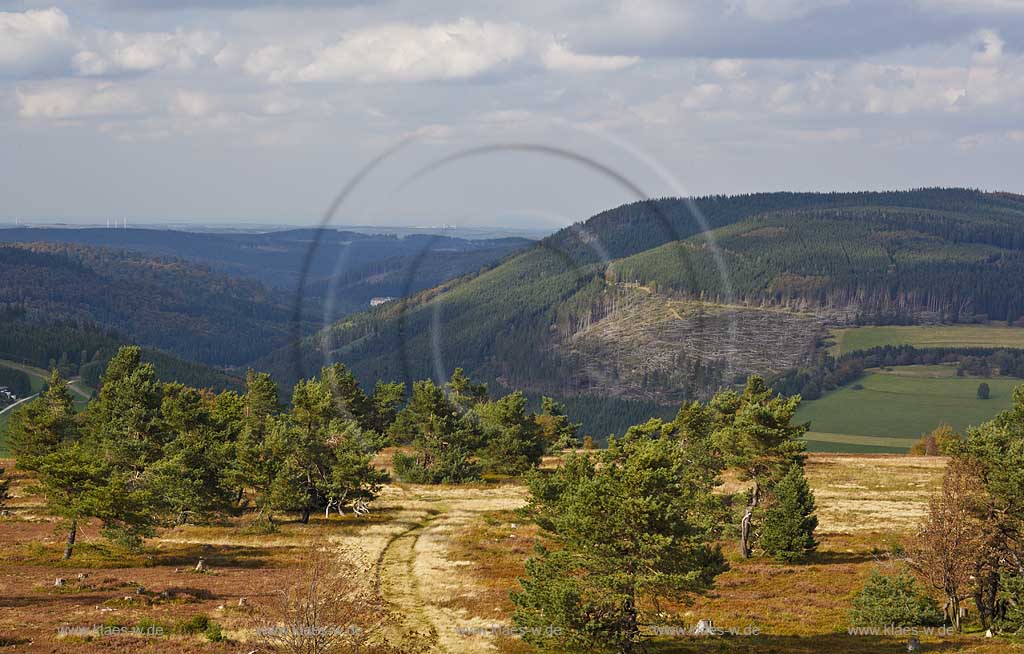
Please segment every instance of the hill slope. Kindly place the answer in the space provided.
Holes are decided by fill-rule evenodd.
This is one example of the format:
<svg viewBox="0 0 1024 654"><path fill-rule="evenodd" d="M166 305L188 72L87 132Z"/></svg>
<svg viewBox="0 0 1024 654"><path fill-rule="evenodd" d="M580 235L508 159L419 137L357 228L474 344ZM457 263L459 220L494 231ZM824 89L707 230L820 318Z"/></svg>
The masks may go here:
<svg viewBox="0 0 1024 654"><path fill-rule="evenodd" d="M993 288L1002 275L1017 275L1024 213L1024 198L956 189L927 189L907 192L832 194L769 194L695 199L692 203L715 233L737 294L726 294L700 228L687 200L667 199L626 205L559 232L491 270L432 288L405 301L352 316L303 343L298 362L291 349L283 349L259 362L287 382L331 359L347 363L365 380L442 377L458 365L487 382L560 396L674 403L684 397L700 397L746 373L789 367L812 350L827 325L838 320L912 320L920 309L937 308L935 315L962 319L981 311L1012 313L1017 291ZM943 297L926 282L937 269L943 284L959 283ZM881 298L892 299L861 305L859 283ZM902 284L892 288L892 269Z"/></svg>
<svg viewBox="0 0 1024 654"><path fill-rule="evenodd" d="M308 265L305 295L312 300L329 300L334 318L366 308L371 297L406 295L496 263L531 242L520 238L467 239L436 235L416 234L399 237L389 234L369 234L331 229L297 229L264 233L199 233L153 229L113 229L18 228L0 230L0 242L72 244L138 252L187 260L230 275L259 281L269 288L294 292L300 282L303 266Z"/></svg>
<svg viewBox="0 0 1024 654"><path fill-rule="evenodd" d="M194 264L175 259L153 258L143 254L72 245L52 244L0 245L0 304L19 306L31 322L62 320L93 323L121 333L134 342L159 348L189 359L222 365L243 363L287 341L292 306L284 293L267 289L257 282L235 279Z"/></svg>

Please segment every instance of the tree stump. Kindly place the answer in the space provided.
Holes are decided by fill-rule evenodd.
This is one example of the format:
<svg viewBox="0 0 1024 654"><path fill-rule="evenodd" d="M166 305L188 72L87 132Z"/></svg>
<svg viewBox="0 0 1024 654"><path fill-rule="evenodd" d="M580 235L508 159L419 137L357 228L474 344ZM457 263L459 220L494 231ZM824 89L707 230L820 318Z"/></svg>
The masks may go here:
<svg viewBox="0 0 1024 654"><path fill-rule="evenodd" d="M715 635L715 628L712 620L699 620L692 633L697 636Z"/></svg>

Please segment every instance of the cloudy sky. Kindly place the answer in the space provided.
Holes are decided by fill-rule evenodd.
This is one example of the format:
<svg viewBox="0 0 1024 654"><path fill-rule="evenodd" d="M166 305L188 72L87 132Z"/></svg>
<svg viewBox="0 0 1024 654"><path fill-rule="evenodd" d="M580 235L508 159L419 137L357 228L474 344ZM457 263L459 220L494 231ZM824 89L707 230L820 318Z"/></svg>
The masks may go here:
<svg viewBox="0 0 1024 654"><path fill-rule="evenodd" d="M109 217L146 221L313 223L340 190L368 163L386 153L342 207L337 222L355 224L561 226L635 197L600 166L615 172L649 195L900 188L945 184L1024 192L1020 175L1024 134L1024 0L569 0L524 1L320 0L81 0L62 4L0 0L0 219L102 221ZM487 151L494 144L552 147Z"/></svg>

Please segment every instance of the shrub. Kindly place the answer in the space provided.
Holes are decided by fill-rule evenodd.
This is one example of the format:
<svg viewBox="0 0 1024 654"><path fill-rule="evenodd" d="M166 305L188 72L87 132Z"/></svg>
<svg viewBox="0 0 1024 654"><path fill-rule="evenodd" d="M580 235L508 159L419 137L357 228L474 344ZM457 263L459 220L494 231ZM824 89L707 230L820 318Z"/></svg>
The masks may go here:
<svg viewBox="0 0 1024 654"><path fill-rule="evenodd" d="M8 499L10 499L9 486L10 488L10 480L5 477L5 469L0 466L0 509L4 508Z"/></svg>
<svg viewBox="0 0 1024 654"><path fill-rule="evenodd" d="M936 601L921 589L913 577L905 572L892 576L884 575L876 570L869 580L853 599L853 608L850 615L851 623L856 626L887 627L937 626L943 624L943 617Z"/></svg>
<svg viewBox="0 0 1024 654"><path fill-rule="evenodd" d="M986 382L981 382L977 389L977 397L980 399L985 400L989 399L991 394L990 387Z"/></svg>
<svg viewBox="0 0 1024 654"><path fill-rule="evenodd" d="M1003 579L1003 586L1001 592L1001 600L1005 602L1006 613L997 623L997 627L1002 631L1010 633L1024 634L1024 576L1014 576Z"/></svg>
<svg viewBox="0 0 1024 654"><path fill-rule="evenodd" d="M209 621L206 628L203 632L205 637L211 642L221 642L225 639L222 633L221 626L216 621Z"/></svg>

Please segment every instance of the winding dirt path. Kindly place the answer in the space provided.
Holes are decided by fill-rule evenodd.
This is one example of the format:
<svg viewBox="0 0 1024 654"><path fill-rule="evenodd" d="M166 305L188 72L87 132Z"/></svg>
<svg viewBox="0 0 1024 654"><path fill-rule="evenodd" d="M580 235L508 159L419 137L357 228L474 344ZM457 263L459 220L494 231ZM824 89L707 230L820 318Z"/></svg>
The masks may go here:
<svg viewBox="0 0 1024 654"><path fill-rule="evenodd" d="M396 487L382 498L381 505L401 506L404 511L414 510L420 517L390 539L378 555L375 581L382 595L405 620L400 632L417 634L417 640L429 639L434 653L454 654L494 651L489 629L502 621L473 614L462 606L474 595L473 580L466 570L470 563L453 559L449 554L452 538L481 518L486 512L519 508L525 501L525 490L512 485L492 488L432 487Z"/></svg>

